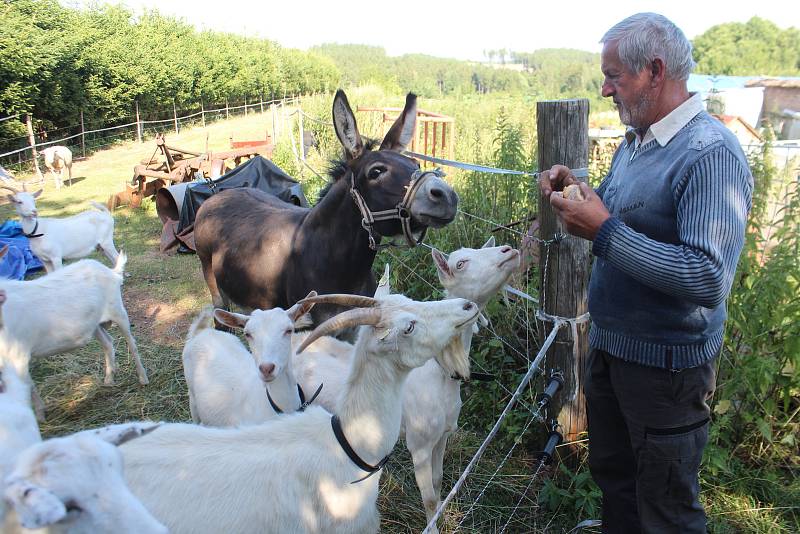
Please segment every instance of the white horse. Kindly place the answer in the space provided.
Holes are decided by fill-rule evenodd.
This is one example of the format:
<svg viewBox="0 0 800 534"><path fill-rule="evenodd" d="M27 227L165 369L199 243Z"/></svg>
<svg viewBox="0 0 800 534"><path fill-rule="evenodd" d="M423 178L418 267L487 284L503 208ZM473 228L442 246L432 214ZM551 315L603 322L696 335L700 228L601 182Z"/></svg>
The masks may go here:
<svg viewBox="0 0 800 534"><path fill-rule="evenodd" d="M60 189L63 183L63 173L65 167L68 172L69 185L71 185L72 173L71 175L72 157L72 152L65 146L52 146L43 150L41 153L44 158L45 164L53 176L57 189Z"/></svg>

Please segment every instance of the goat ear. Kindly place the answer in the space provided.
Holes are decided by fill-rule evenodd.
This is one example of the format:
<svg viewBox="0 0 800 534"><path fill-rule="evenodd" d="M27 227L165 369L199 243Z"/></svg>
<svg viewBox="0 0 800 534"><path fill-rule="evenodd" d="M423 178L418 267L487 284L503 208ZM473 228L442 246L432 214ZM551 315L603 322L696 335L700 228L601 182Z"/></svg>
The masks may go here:
<svg viewBox="0 0 800 534"><path fill-rule="evenodd" d="M491 236L483 245L481 248L491 248L496 246L495 243L495 237Z"/></svg>
<svg viewBox="0 0 800 534"><path fill-rule="evenodd" d="M435 261L440 280L440 282L453 277L453 273L448 264L447 260L442 253L438 250L434 248L431 252L432 257Z"/></svg>
<svg viewBox="0 0 800 534"><path fill-rule="evenodd" d="M37 198L42 194L43 190L44 189L41 189L37 191L31 194L35 198Z"/></svg>
<svg viewBox="0 0 800 534"><path fill-rule="evenodd" d="M295 328L309 326L312 324L311 318L305 317L311 310L314 307L315 303L297 303L287 311L290 318L295 324ZM306 299L317 296L317 292L312 290L307 294Z"/></svg>
<svg viewBox="0 0 800 534"><path fill-rule="evenodd" d="M387 133L380 147L381 150L390 150L400 152L404 151L412 139L416 126L416 118L417 114L416 101L417 97L412 93L408 93L404 109L390 129Z"/></svg>
<svg viewBox="0 0 800 534"><path fill-rule="evenodd" d="M236 328L243 329L246 323L249 319L249 316L227 311L218 308L214 310L214 318L220 323L230 328Z"/></svg>
<svg viewBox="0 0 800 534"><path fill-rule="evenodd" d="M68 514L65 505L56 495L46 489L34 485L24 480L14 480L7 488L6 495L13 505L21 525L27 529L39 529L62 520Z"/></svg>
<svg viewBox="0 0 800 534"><path fill-rule="evenodd" d="M351 109L345 93L340 89L338 89L334 99L332 113L335 131L340 142L343 146L349 159L355 159L362 155L364 151L364 143L358 131L355 117Z"/></svg>
<svg viewBox="0 0 800 534"><path fill-rule="evenodd" d="M17 200L15 195L13 194L7 194L6 197L9 202L13 204L15 204L19 203Z"/></svg>
<svg viewBox="0 0 800 534"><path fill-rule="evenodd" d="M388 263L385 266L384 273L379 281L374 294L374 298L379 298L384 297L391 294L390 277L390 267Z"/></svg>
<svg viewBox="0 0 800 534"><path fill-rule="evenodd" d="M80 432L83 434L99 438L114 445L119 446L133 439L146 435L162 425L161 423L141 422L126 423L111 425L106 427Z"/></svg>

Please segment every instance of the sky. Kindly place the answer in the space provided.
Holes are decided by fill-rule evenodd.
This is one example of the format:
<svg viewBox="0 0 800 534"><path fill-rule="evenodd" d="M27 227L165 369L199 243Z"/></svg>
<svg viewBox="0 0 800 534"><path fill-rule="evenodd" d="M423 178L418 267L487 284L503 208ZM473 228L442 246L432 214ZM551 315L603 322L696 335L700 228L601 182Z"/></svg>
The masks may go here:
<svg viewBox="0 0 800 534"><path fill-rule="evenodd" d="M390 56L415 53L469 60L486 60L484 51L501 49L528 52L543 48L573 48L595 52L600 52L599 38L615 23L636 12L651 11L667 16L681 28L690 40L712 26L728 22L745 22L754 16L770 20L781 28L800 27L800 7L788 0L768 0L721 2L674 0L667 2L623 0L609 1L536 2L532 0L461 0L402 0L397 2L352 0L306 0L262 2L241 0L107 0L111 3L123 3L138 13L145 8L180 17L200 29L210 29L267 38L287 47L305 50L314 45L325 43L381 45Z"/></svg>

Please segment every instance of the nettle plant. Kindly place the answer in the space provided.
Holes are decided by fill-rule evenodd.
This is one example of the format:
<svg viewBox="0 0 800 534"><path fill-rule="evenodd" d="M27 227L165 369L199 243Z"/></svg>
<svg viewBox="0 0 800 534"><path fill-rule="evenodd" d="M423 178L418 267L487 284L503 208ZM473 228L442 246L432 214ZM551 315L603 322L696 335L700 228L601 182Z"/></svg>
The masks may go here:
<svg viewBox="0 0 800 534"><path fill-rule="evenodd" d="M780 171L772 163L770 142L750 160L755 182L753 204L744 247L728 304L729 316L723 350L720 358L711 437L705 461L712 474L730 470L731 458L749 465L764 465L777 459L797 461L800 441L800 423L797 419L800 395L800 181L790 174L793 164Z"/></svg>

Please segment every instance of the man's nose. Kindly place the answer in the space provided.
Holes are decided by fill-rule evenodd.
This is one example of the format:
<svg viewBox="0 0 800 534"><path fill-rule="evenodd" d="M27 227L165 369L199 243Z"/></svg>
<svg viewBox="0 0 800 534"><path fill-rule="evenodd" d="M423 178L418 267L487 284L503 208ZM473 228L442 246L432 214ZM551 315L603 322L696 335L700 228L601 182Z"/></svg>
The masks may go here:
<svg viewBox="0 0 800 534"><path fill-rule="evenodd" d="M604 83L601 88L601 93L603 97L609 97L614 96L615 92L612 85L608 83Z"/></svg>

